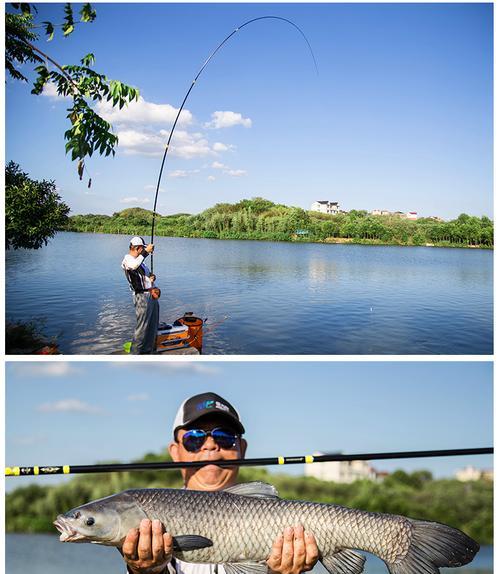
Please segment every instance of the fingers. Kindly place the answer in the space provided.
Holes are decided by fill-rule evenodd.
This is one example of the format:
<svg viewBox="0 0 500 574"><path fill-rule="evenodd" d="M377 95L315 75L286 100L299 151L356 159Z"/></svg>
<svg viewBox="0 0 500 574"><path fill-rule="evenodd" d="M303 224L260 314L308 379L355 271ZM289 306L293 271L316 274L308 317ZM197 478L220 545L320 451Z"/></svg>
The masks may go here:
<svg viewBox="0 0 500 574"><path fill-rule="evenodd" d="M164 532L163 524L158 520L152 520L145 519L141 521L139 528L131 529L128 533L122 547L122 553L130 571L139 574L142 572L161 572L167 563L171 559L173 552L173 540L171 535Z"/></svg>
<svg viewBox="0 0 500 574"><path fill-rule="evenodd" d="M284 530L284 539L281 560L281 567L280 571L288 573L292 571L293 562L294 556L294 529L289 527Z"/></svg>
<svg viewBox="0 0 500 574"><path fill-rule="evenodd" d="M293 572L299 573L303 571L306 556L305 543L304 529L302 525L294 527L293 540Z"/></svg>
<svg viewBox="0 0 500 574"><path fill-rule="evenodd" d="M305 533L305 553L306 551L305 563L303 571L310 571L314 566L317 562L319 558L319 550L314 536L311 532L307 531Z"/></svg>
<svg viewBox="0 0 500 574"><path fill-rule="evenodd" d="M294 528L286 528L283 535L278 537L273 544L267 564L271 571L278 574L298 574L312 569L318 560L319 552L314 536L310 532L305 533L303 526L297 526Z"/></svg>
<svg viewBox="0 0 500 574"><path fill-rule="evenodd" d="M138 554L139 560L144 561L152 559L152 529L151 520L145 519L140 522L139 533Z"/></svg>
<svg viewBox="0 0 500 574"><path fill-rule="evenodd" d="M138 559L137 552L137 545L139 538L139 529L133 528L128 532L122 547L122 551L124 558L128 561L134 561Z"/></svg>
<svg viewBox="0 0 500 574"><path fill-rule="evenodd" d="M165 560L164 548L163 535L163 527L162 523L158 520L152 520L152 542L151 546L152 554L153 561L157 563Z"/></svg>
<svg viewBox="0 0 500 574"><path fill-rule="evenodd" d="M173 539L172 535L168 533L164 533L163 536L163 540L164 554L167 561L170 561L173 555Z"/></svg>
<svg viewBox="0 0 500 574"><path fill-rule="evenodd" d="M284 537L283 539L283 535L279 535L274 542L271 551L267 564L271 571L278 572L281 564L281 559Z"/></svg>

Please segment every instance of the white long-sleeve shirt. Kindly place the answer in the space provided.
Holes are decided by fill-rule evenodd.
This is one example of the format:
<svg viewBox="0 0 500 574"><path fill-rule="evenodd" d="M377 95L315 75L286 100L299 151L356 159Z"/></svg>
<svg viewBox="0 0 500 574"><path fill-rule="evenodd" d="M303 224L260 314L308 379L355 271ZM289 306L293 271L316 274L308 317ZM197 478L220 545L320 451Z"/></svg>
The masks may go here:
<svg viewBox="0 0 500 574"><path fill-rule="evenodd" d="M142 252L147 254L145 255L141 254L135 257L130 254L126 254L122 262L121 266L124 271L132 291L137 292L142 292L153 287L153 283L149 277L150 271L144 263L145 258L149 255L147 252Z"/></svg>

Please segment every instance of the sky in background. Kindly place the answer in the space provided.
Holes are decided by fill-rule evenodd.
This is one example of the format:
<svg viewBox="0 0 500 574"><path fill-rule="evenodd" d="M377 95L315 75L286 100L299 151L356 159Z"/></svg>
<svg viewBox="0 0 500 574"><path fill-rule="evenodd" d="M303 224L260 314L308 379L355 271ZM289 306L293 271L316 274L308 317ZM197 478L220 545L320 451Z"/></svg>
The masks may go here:
<svg viewBox="0 0 500 574"><path fill-rule="evenodd" d="M86 163L93 182L91 190L77 178L76 165L65 156L63 134L68 127L65 117L68 104L49 87L43 96L31 96L29 86L8 79L6 87L6 160L14 160L35 179L55 179L61 195L75 213L112 213L128 207L151 208L162 152L175 113L201 64L225 36L246 20L268 14L291 19L304 31L314 51L319 69L318 77L305 41L294 27L281 21L259 21L239 31L208 66L191 95L172 142L158 207L160 214L195 213L213 205L261 195L275 202L308 208L315 199L338 201L342 209L381 209L408 211L451 218L463 213L492 216L492 86L493 4L96 4L97 21L81 26L68 38L38 44L60 63L75 63L90 51L96 56L95 69L140 89L141 101L120 112L101 105L97 110L112 123L121 141L115 159L92 158ZM62 21L62 4L39 5L38 20Z"/></svg>
<svg viewBox="0 0 500 574"><path fill-rule="evenodd" d="M350 453L482 447L493 445L492 365L488 362L275 362L65 362L19 362L6 364L6 463L11 466L30 465L91 464L108 460L128 462L149 452L162 453L171 438L171 427L178 407L187 397L209 390L221 394L238 409L247 431L248 457L287 456L310 454L316 451ZM480 468L492 468L492 456L460 457L373 462L376 470L429 469L438 477L451 476L457 470L470 464ZM49 485L68 477L23 477L6 479L7 490L33 481ZM280 472L303 474L303 466L290 466Z"/></svg>

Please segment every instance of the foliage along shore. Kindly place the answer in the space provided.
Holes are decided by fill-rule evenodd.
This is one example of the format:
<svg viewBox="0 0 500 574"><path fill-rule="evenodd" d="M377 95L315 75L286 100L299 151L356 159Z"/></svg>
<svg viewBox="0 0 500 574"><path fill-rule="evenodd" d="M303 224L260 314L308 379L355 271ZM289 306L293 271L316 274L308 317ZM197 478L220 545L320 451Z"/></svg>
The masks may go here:
<svg viewBox="0 0 500 574"><path fill-rule="evenodd" d="M482 544L493 544L493 482L485 480L464 483L453 479L433 479L429 471L417 471L410 474L400 470L389 475L380 482L361 480L348 485L322 481L311 477L271 474L266 469L252 468L241 468L239 482L258 480L274 484L283 498L315 501L325 503L333 503L369 511L401 514L419 519L442 522L462 530ZM37 483L19 487L6 495L6 531L31 533L56 532L52 524L56 515L89 501L113 494L129 488L178 488L182 486L179 471L149 471L113 473L95 475L79 475L64 483L54 486L43 485L43 476ZM152 462L166 460L164 455L149 454L140 460ZM22 478L9 480L17 480L22 484Z"/></svg>
<svg viewBox="0 0 500 574"><path fill-rule="evenodd" d="M276 204L261 197L232 204L217 204L197 215L179 214L168 216L157 215L155 226L156 236L163 236L220 239L231 239L370 244L475 248L493 249L493 223L486 215L480 218L463 214L453 221L439 221L429 218L423 218L413 221L394 216L373 216L364 211L354 210L336 215L329 215ZM90 214L70 216L61 230L65 231L143 235L150 235L153 212L142 208L127 208L110 216Z"/></svg>

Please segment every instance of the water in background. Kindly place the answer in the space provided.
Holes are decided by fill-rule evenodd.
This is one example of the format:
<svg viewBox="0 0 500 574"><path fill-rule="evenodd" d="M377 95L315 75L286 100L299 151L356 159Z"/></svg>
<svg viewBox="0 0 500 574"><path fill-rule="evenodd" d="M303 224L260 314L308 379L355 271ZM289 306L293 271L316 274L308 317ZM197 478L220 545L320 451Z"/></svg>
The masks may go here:
<svg viewBox="0 0 500 574"><path fill-rule="evenodd" d="M7 534L5 550L6 554L6 574L68 574L85 574L106 572L108 574L125 574L124 562L117 549L91 544L61 544L57 535ZM493 546L484 546L479 552L471 564L460 568L446 569L440 571L449 574L493 574ZM369 554L364 572L368 574L389 574L383 562ZM318 574L325 574L326 570L319 564L314 570Z"/></svg>
<svg viewBox="0 0 500 574"><path fill-rule="evenodd" d="M308 244L248 241L227 241L158 237L153 267L162 290L161 320L173 321L187 310L208 319L204 349L206 354L491 354L493 346L493 251L411 247ZM8 251L6 255L6 315L9 320L28 320L34 317L45 317L45 333L57 336L63 354L108 354L118 350L132 337L135 321L131 296L119 263L128 249L128 236L97 234L60 233L45 247L39 250Z"/></svg>

